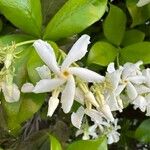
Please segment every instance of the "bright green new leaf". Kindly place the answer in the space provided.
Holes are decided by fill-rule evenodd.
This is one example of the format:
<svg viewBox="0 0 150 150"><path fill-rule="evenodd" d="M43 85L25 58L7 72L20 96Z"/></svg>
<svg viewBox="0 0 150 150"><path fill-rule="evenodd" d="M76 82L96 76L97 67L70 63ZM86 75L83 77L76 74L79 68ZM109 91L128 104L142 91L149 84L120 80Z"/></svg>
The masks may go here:
<svg viewBox="0 0 150 150"><path fill-rule="evenodd" d="M57 139L55 137L51 135L49 135L50 139L50 143L51 141L50 146L50 150L62 150L61 145Z"/></svg>
<svg viewBox="0 0 150 150"><path fill-rule="evenodd" d="M113 5L110 5L110 8L109 13L104 22L103 27L105 37L113 44L119 46L122 41L124 34L126 26L126 16L124 12L118 7Z"/></svg>
<svg viewBox="0 0 150 150"><path fill-rule="evenodd" d="M136 0L126 0L128 10L132 18L132 22L131 27L133 27L137 25L143 24L144 22L150 18L150 4L146 5L142 7L137 7L136 5L138 1Z"/></svg>
<svg viewBox="0 0 150 150"><path fill-rule="evenodd" d="M120 59L122 63L129 62L136 62L140 60L142 60L144 64L149 64L150 62L150 42L141 42L139 43L133 44L128 46L124 48L120 51Z"/></svg>
<svg viewBox="0 0 150 150"><path fill-rule="evenodd" d="M142 142L149 143L150 143L150 119L146 119L148 120L143 121L137 129L136 128L135 134L135 138Z"/></svg>
<svg viewBox="0 0 150 150"><path fill-rule="evenodd" d="M71 36L82 31L89 26L100 19L104 13L106 8L107 0L69 0L69 1L65 3L65 4L52 19L49 23L44 34L44 39L57 40L58 40L61 38L65 38L69 36Z"/></svg>
<svg viewBox="0 0 150 150"><path fill-rule="evenodd" d="M40 0L0 0L0 10L3 15L16 26L20 28L21 30L25 31L25 32L35 36L40 37L41 33L42 17L41 11L41 7Z"/></svg>
<svg viewBox="0 0 150 150"><path fill-rule="evenodd" d="M106 42L102 42L102 41L100 42L96 42L92 47L89 53L88 58L88 64L95 64L103 66L107 66L109 63L114 61L117 55L117 48L116 48L112 45Z"/></svg>
<svg viewBox="0 0 150 150"><path fill-rule="evenodd" d="M144 40L145 36L145 34L139 30L133 29L131 30L126 31L121 45L123 46L127 46L135 43L142 42Z"/></svg>
<svg viewBox="0 0 150 150"><path fill-rule="evenodd" d="M74 142L68 146L67 150L107 150L107 142L106 137L102 137L100 138L99 138L95 140L84 140L86 141L82 140Z"/></svg>

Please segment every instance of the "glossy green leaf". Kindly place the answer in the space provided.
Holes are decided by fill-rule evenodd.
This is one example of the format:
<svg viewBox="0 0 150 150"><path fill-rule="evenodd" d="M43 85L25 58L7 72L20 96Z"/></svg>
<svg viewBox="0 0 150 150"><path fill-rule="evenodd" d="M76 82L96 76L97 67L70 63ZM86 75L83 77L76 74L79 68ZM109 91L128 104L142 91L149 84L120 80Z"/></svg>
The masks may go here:
<svg viewBox="0 0 150 150"><path fill-rule="evenodd" d="M40 37L41 33L42 17L41 11L41 7L40 0L6 0L0 0L0 10L3 15L16 26L27 33L31 34L32 35Z"/></svg>
<svg viewBox="0 0 150 150"><path fill-rule="evenodd" d="M42 10L43 14L42 12L43 16L43 21L44 25L48 23L49 21L58 11L68 0L56 0L58 1L54 0L41 0Z"/></svg>
<svg viewBox="0 0 150 150"><path fill-rule="evenodd" d="M89 53L88 58L88 64L95 64L103 66L107 66L109 63L114 61L116 57L118 52L117 53L117 48L116 48L112 45L106 42L102 42L102 41L100 42L96 42L92 47Z"/></svg>
<svg viewBox="0 0 150 150"><path fill-rule="evenodd" d="M107 142L106 137L102 137L96 140L84 140L86 141L82 140L74 142L68 146L67 150L107 150Z"/></svg>
<svg viewBox="0 0 150 150"><path fill-rule="evenodd" d="M120 59L122 63L127 62L136 62L140 60L142 60L144 64L149 64L150 62L150 42L141 42L139 43L133 44L128 46L124 48L120 51L120 57L121 57Z"/></svg>
<svg viewBox="0 0 150 150"><path fill-rule="evenodd" d="M142 42L144 40L145 36L145 34L139 30L133 29L131 30L126 31L121 45L124 46L130 45L135 43Z"/></svg>
<svg viewBox="0 0 150 150"><path fill-rule="evenodd" d="M40 80L40 78L35 68L40 67L44 65L44 63L39 56L34 48L32 46L31 51L32 51L28 62L27 65L27 69L29 78L31 81L32 82L35 84L36 82ZM53 48L55 52L56 58L58 55L59 49L55 43L53 42L49 42Z"/></svg>
<svg viewBox="0 0 150 150"><path fill-rule="evenodd" d="M143 121L137 129L136 128L135 134L135 138L142 142L149 143L150 143L150 119L146 119L148 120Z"/></svg>
<svg viewBox="0 0 150 150"><path fill-rule="evenodd" d="M18 102L12 103L7 103L3 98L2 104L7 117L6 118L8 127L12 133L18 133L21 126L21 123L32 117L34 114L35 113L39 110L43 103L45 99L45 94L35 94L31 93L33 94L22 94L20 100Z"/></svg>
<svg viewBox="0 0 150 150"><path fill-rule="evenodd" d="M82 31L89 26L100 19L104 13L106 8L107 0L69 0L56 14L49 23L44 34L44 39L57 40L58 40L61 38L65 38L69 36L71 36Z"/></svg>
<svg viewBox="0 0 150 150"><path fill-rule="evenodd" d="M103 27L105 37L113 44L117 45L121 45L120 44L123 38L126 26L126 16L124 12L118 7L113 5L110 5L110 8L109 13L104 22Z"/></svg>
<svg viewBox="0 0 150 150"><path fill-rule="evenodd" d="M130 14L132 18L132 22L131 27L133 27L137 25L143 24L144 22L150 18L150 4L146 5L143 7L137 7L136 5L138 1L136 0L126 0L127 7Z"/></svg>
<svg viewBox="0 0 150 150"><path fill-rule="evenodd" d="M50 135L49 135L51 143L50 146L50 150L62 150L61 145L59 142L54 136Z"/></svg>

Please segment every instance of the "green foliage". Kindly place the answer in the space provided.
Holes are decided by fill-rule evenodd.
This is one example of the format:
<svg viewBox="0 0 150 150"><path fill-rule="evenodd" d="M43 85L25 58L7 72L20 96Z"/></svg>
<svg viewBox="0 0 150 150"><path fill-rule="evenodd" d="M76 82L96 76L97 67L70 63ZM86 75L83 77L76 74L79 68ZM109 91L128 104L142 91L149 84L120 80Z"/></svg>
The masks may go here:
<svg viewBox="0 0 150 150"><path fill-rule="evenodd" d="M131 30L126 31L122 42L122 46L127 46L135 43L142 42L144 40L145 36L145 34L139 30L133 29Z"/></svg>
<svg viewBox="0 0 150 150"><path fill-rule="evenodd" d="M19 102L11 103L7 103L3 98L2 105L6 114L6 119L8 128L12 134L18 134L16 133L20 132L21 124L22 123L33 116L33 114L37 112L40 108L44 101L44 94L35 94L31 93L33 94L22 94L20 99Z"/></svg>
<svg viewBox="0 0 150 150"><path fill-rule="evenodd" d="M102 138L98 138L97 140L84 140L86 141L82 140L74 142L68 146L67 150L107 150L107 142L106 137L100 137Z"/></svg>
<svg viewBox="0 0 150 150"><path fill-rule="evenodd" d="M0 10L6 18L10 21L16 26L20 28L22 30L32 35L40 37L41 33L42 17L41 11L41 7L40 0L25 0L21 1L15 0L1 0L0 3Z"/></svg>
<svg viewBox="0 0 150 150"><path fill-rule="evenodd" d="M91 63L103 66L107 66L109 63L114 61L117 55L117 48L116 48L112 45L106 42L96 42L92 47L89 53L88 58L88 63L91 64L93 64Z"/></svg>
<svg viewBox="0 0 150 150"><path fill-rule="evenodd" d="M23 142L17 146L17 149L26 150L32 150L30 149L35 150L62 150L61 146L59 142L54 136L50 135L49 131L47 130L42 130L33 134L27 139Z"/></svg>
<svg viewBox="0 0 150 150"><path fill-rule="evenodd" d="M150 143L150 119L146 119L148 120L144 120L136 130L135 133L135 138L142 142L149 143Z"/></svg>
<svg viewBox="0 0 150 150"><path fill-rule="evenodd" d="M105 37L113 44L118 46L119 45L121 44L124 34L126 26L126 16L124 12L118 7L117 7L114 5L110 5L110 10L108 15L105 20L103 24L103 28Z"/></svg>
<svg viewBox="0 0 150 150"><path fill-rule="evenodd" d="M124 48L120 51L120 55L122 63L127 62L136 62L140 60L142 60L144 64L149 64L150 62L150 42L141 42L139 43L133 44L128 46Z"/></svg>
<svg viewBox="0 0 150 150"><path fill-rule="evenodd" d="M57 40L61 39L59 38L64 38L70 36L71 36L82 31L89 26L100 19L104 13L106 8L107 0L77 0L79 1L73 0L69 0L57 13L52 19L49 23L44 34L44 39Z"/></svg>
<svg viewBox="0 0 150 150"><path fill-rule="evenodd" d="M133 27L137 25L143 24L144 22L150 18L150 4L146 5L143 7L138 7L136 6L137 0L126 0L127 7L130 14L132 18L132 22L131 27Z"/></svg>

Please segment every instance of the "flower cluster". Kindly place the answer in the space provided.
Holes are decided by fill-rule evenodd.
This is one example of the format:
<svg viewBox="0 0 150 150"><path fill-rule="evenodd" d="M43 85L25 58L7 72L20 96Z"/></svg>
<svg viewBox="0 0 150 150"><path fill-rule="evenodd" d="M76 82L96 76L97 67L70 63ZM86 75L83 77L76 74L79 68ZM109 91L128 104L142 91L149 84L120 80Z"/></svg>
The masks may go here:
<svg viewBox="0 0 150 150"><path fill-rule="evenodd" d="M140 66L143 63L140 61L134 64L132 63L127 63L122 66L115 67L114 63L109 63L105 76L100 75L100 74L85 68L79 67L75 62L79 60L84 57L87 52L87 49L90 42L90 37L87 35L82 35L76 42L68 53L65 58L63 56L63 61L60 66L60 59L58 62L53 49L50 44L41 40L36 40L33 45L36 51L45 64L45 65L35 68L41 79L41 80L34 85L31 83L26 83L22 86L21 91L25 93L44 93L51 92L51 95L48 101L48 109L47 116L51 117L60 103L65 114L70 112L74 102L74 100L81 104L77 111L72 113L71 117L71 121L74 126L78 129L76 136L83 134L83 139L96 138L100 135L106 135L108 138L108 144L118 142L120 134L118 133L119 125L117 125L118 120L116 117L114 112L117 111L122 112L127 105L132 104L136 110L138 107L142 112L146 112L146 116L150 116L150 68L141 70ZM18 101L20 93L16 85L11 82L11 88L13 84L13 90L8 91L13 91L8 101L8 96L4 93L9 93L2 88L4 95L8 102L14 101L14 96ZM4 64L4 66L7 70L12 62L11 59L7 59ZM60 56L63 55L61 51ZM2 84L5 82L0 82Z"/></svg>

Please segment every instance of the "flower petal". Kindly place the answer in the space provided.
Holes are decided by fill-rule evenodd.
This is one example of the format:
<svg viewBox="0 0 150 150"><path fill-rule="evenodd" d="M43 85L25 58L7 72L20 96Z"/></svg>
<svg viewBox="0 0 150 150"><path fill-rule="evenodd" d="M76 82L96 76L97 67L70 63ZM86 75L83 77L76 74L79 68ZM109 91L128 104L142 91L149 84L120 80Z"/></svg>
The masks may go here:
<svg viewBox="0 0 150 150"><path fill-rule="evenodd" d="M62 70L68 68L72 63L77 61L81 59L83 57L84 57L87 52L87 48L89 43L90 43L90 36L89 36L85 34L86 35L82 35L76 42L72 47L67 56L62 64L61 68Z"/></svg>
<svg viewBox="0 0 150 150"><path fill-rule="evenodd" d="M65 113L68 113L70 111L73 104L74 99L75 95L75 82L73 76L72 75L69 77L64 90L63 90L61 98L62 108Z"/></svg>
<svg viewBox="0 0 150 150"><path fill-rule="evenodd" d="M84 109L81 105L81 107L79 107L76 113L73 112L71 116L71 121L74 126L79 129L80 129L82 122L82 121L84 114Z"/></svg>
<svg viewBox="0 0 150 150"><path fill-rule="evenodd" d="M50 97L48 104L48 109L47 116L51 117L56 109L59 103L59 99L54 97Z"/></svg>
<svg viewBox="0 0 150 150"><path fill-rule="evenodd" d="M36 70L38 73L41 79L50 79L51 77L51 73L49 68L45 65L44 65L40 67L35 68L37 69Z"/></svg>
<svg viewBox="0 0 150 150"><path fill-rule="evenodd" d="M128 77L127 81L128 80L133 83L138 85L144 83L145 83L146 79L145 77L141 75L136 75L138 76Z"/></svg>
<svg viewBox="0 0 150 150"><path fill-rule="evenodd" d="M36 40L33 45L35 48L38 54L41 58L54 73L59 74L59 68L56 61L56 57L53 49L49 43L48 45L48 43L41 40Z"/></svg>
<svg viewBox="0 0 150 150"><path fill-rule="evenodd" d="M21 91L21 92L25 93L29 93L33 91L34 87L33 84L29 83L26 83L22 86Z"/></svg>
<svg viewBox="0 0 150 150"><path fill-rule="evenodd" d="M72 74L77 76L82 79L88 82L98 82L98 83L103 81L106 79L104 77L95 72L85 68L75 67L70 67L69 69Z"/></svg>
<svg viewBox="0 0 150 150"><path fill-rule="evenodd" d="M79 88L77 86L75 93L75 100L81 104L84 105L84 95L83 91Z"/></svg>
<svg viewBox="0 0 150 150"><path fill-rule="evenodd" d="M147 104L147 103L146 99L142 96L139 95L133 102L135 110L137 108L138 108L143 112L145 112Z"/></svg>
<svg viewBox="0 0 150 150"><path fill-rule="evenodd" d="M115 68L114 63L110 63L107 68L107 72L109 73L113 73L115 70Z"/></svg>
<svg viewBox="0 0 150 150"><path fill-rule="evenodd" d="M139 0L137 4L136 3L137 7L141 7L148 4L149 2L150 4L150 0Z"/></svg>
<svg viewBox="0 0 150 150"><path fill-rule="evenodd" d="M150 88L146 87L148 86L142 85L136 85L135 87L138 94L145 94L150 92Z"/></svg>
<svg viewBox="0 0 150 150"><path fill-rule="evenodd" d="M20 92L17 85L15 84L7 85L9 84L3 83L2 86L2 90L6 101L10 103L17 102L19 100L20 96Z"/></svg>
<svg viewBox="0 0 150 150"><path fill-rule="evenodd" d="M138 95L138 94L135 88L131 82L128 82L127 86L126 87L128 97L132 100L134 100Z"/></svg>
<svg viewBox="0 0 150 150"><path fill-rule="evenodd" d="M41 80L38 82L37 83L35 86L35 88L33 90L34 93L42 93L49 92L53 90L58 87L64 83L65 83L65 80L61 79L57 78L59 79L45 79Z"/></svg>

